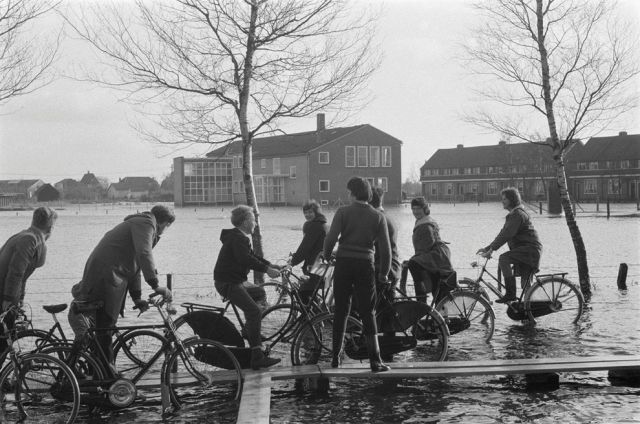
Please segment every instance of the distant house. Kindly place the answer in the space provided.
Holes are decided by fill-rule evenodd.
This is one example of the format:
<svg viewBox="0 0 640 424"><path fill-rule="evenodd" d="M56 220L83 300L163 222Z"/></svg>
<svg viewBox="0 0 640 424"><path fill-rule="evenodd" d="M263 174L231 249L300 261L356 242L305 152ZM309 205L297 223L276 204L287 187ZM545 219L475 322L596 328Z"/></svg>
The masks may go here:
<svg viewBox="0 0 640 424"><path fill-rule="evenodd" d="M107 190L107 194L110 199L116 199L139 200L143 198L149 198L151 195L159 190L159 185L155 179L151 177L127 177L120 179L118 183L112 183Z"/></svg>
<svg viewBox="0 0 640 424"><path fill-rule="evenodd" d="M60 192L49 183L43 185L38 189L36 193L36 197L38 202L45 202L59 200L60 196Z"/></svg>
<svg viewBox="0 0 640 424"><path fill-rule="evenodd" d="M34 198L35 194L39 187L45 184L41 179L31 179L29 180L0 180L0 194L7 196L8 195L15 197L23 198L27 200Z"/></svg>
<svg viewBox="0 0 640 424"><path fill-rule="evenodd" d="M368 124L349 127L325 128L325 114L318 114L316 130L312 131L283 135L255 138L253 142L253 164L254 186L258 203L300 205L311 197L324 205L348 202L346 184L349 178L356 175L367 179L374 186L381 186L385 192L386 205L401 202L401 151L402 141ZM207 154L207 159L174 158L174 196L176 205L228 203L246 203L242 169L242 146L240 140L219 148Z"/></svg>
<svg viewBox="0 0 640 424"><path fill-rule="evenodd" d="M97 188L101 187L101 183L100 182L94 174L88 171L83 176L79 182L89 187Z"/></svg>

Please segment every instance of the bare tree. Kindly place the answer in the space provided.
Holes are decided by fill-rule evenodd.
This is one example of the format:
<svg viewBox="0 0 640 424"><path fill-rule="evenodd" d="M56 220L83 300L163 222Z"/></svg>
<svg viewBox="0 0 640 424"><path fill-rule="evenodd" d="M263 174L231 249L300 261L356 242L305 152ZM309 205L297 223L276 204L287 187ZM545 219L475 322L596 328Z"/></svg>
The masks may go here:
<svg viewBox="0 0 640 424"><path fill-rule="evenodd" d="M552 151L557 170L557 180L563 209L575 250L581 289L587 297L591 293L589 273L585 246L572 209L566 178L564 158L577 139L600 131L637 105L637 95L633 82L638 76L636 49L638 44L637 32L616 15L611 1L597 0L488 0L475 4L485 19L466 48L467 58L476 73L487 77L494 84L486 84L479 92L482 98L499 107L490 112L486 109L466 117L468 122L529 142L547 145Z"/></svg>
<svg viewBox="0 0 640 424"><path fill-rule="evenodd" d="M36 20L51 11L60 3L53 0L0 0L0 104L6 102L11 98L31 92L51 82L51 67L57 55L60 43L60 32L54 35L45 31L38 31L38 35L34 37L27 37L27 30L34 25Z"/></svg>
<svg viewBox="0 0 640 424"><path fill-rule="evenodd" d="M303 117L322 111L346 112L360 104L367 80L379 65L379 57L373 44L374 14L350 13L347 0L170 0L149 2L137 0L135 10L123 9L121 3L107 5L101 2L70 17L69 21L79 35L101 52L113 70L91 78L127 92L128 100L145 104L152 101L162 105L155 120L165 132L160 136L153 136L158 142L167 144L222 143L242 139L243 170L247 204L253 207L257 224L253 239L255 252L262 254L259 214L252 178L252 141L257 135L275 131L281 119Z"/></svg>

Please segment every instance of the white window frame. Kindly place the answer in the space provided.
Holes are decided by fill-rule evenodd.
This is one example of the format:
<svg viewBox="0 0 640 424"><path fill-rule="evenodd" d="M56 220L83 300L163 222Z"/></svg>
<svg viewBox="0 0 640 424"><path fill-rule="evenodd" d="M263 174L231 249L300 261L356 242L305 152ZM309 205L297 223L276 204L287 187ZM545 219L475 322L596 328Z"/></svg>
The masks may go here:
<svg viewBox="0 0 640 424"><path fill-rule="evenodd" d="M453 184L451 183L446 183L445 186L445 194L448 195L453 195Z"/></svg>
<svg viewBox="0 0 640 424"><path fill-rule="evenodd" d="M330 162L330 156L329 152L318 152L318 163L321 164L329 164Z"/></svg>
<svg viewBox="0 0 640 424"><path fill-rule="evenodd" d="M261 159L261 169L266 169L266 165L267 163L266 159Z"/></svg>
<svg viewBox="0 0 640 424"><path fill-rule="evenodd" d="M324 193L330 192L330 180L319 180L318 182L319 184L318 189L319 187L319 192ZM326 182L327 188L328 189L324 190L322 188L322 184Z"/></svg>
<svg viewBox="0 0 640 424"><path fill-rule="evenodd" d="M381 157L382 167L392 167L392 151L391 146L381 146ZM388 154L387 156L385 153L386 151Z"/></svg>
<svg viewBox="0 0 640 424"><path fill-rule="evenodd" d="M356 147L354 146L345 146L345 167L350 168L356 167ZM352 153L352 157L351 155L352 163L349 162L349 154L350 150Z"/></svg>
<svg viewBox="0 0 640 424"><path fill-rule="evenodd" d="M545 185L543 181L539 180L536 181L535 189L535 193L538 195L544 195L545 193Z"/></svg>
<svg viewBox="0 0 640 424"><path fill-rule="evenodd" d="M495 182L488 182L487 185L487 195L496 195L497 193L497 183Z"/></svg>
<svg viewBox="0 0 640 424"><path fill-rule="evenodd" d="M380 167L380 147L378 146L371 146L369 147L370 153L370 159L369 166L372 167Z"/></svg>
<svg viewBox="0 0 640 424"><path fill-rule="evenodd" d="M380 185L382 188L384 193L387 193L388 191L388 177L380 177Z"/></svg>
<svg viewBox="0 0 640 424"><path fill-rule="evenodd" d="M357 167L368 167L368 161L369 157L368 146L357 146L356 157ZM362 161L360 160L363 159Z"/></svg>
<svg viewBox="0 0 640 424"><path fill-rule="evenodd" d="M431 183L429 184L430 194L433 196L437 196L438 192L438 184L436 183Z"/></svg>
<svg viewBox="0 0 640 424"><path fill-rule="evenodd" d="M297 177L297 170L295 165L289 167L289 178L294 179L298 178Z"/></svg>
<svg viewBox="0 0 640 424"><path fill-rule="evenodd" d="M628 160L622 160L620 163L620 168L622 169L626 169L630 168L630 161Z"/></svg>
<svg viewBox="0 0 640 424"><path fill-rule="evenodd" d="M281 174L281 164L279 156L278 158L273 158L272 161L272 172L274 175L278 175Z"/></svg>
<svg viewBox="0 0 640 424"><path fill-rule="evenodd" d="M321 206L325 206L329 205L329 201L327 200L320 200L320 204Z"/></svg>
<svg viewBox="0 0 640 424"><path fill-rule="evenodd" d="M619 194L620 192L620 182L618 178L610 178L607 185L608 187L608 194Z"/></svg>
<svg viewBox="0 0 640 424"><path fill-rule="evenodd" d="M591 161L593 162L589 162L588 167L589 165L589 170L597 170L599 169L597 161Z"/></svg>
<svg viewBox="0 0 640 424"><path fill-rule="evenodd" d="M577 170L587 170L588 168L588 164L585 162L578 162L577 165Z"/></svg>
<svg viewBox="0 0 640 424"><path fill-rule="evenodd" d="M597 181L594 179L587 179L589 180L585 180L584 189L584 194L597 194Z"/></svg>

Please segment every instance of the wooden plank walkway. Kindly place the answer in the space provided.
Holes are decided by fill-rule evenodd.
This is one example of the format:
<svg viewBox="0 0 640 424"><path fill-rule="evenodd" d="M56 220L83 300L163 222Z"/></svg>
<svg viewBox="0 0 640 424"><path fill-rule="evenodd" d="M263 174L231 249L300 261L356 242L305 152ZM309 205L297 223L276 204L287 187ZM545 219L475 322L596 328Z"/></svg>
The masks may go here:
<svg viewBox="0 0 640 424"><path fill-rule="evenodd" d="M584 357L505 360L434 362L392 363L390 372L372 373L365 361L362 365L346 365L340 368L327 368L313 365L256 371L244 370L244 385L237 422L239 424L269 424L271 382L275 380L310 378L378 378L390 379L434 377L454 377L480 375L530 374L614 370L640 370L640 356L617 355L617 356Z"/></svg>

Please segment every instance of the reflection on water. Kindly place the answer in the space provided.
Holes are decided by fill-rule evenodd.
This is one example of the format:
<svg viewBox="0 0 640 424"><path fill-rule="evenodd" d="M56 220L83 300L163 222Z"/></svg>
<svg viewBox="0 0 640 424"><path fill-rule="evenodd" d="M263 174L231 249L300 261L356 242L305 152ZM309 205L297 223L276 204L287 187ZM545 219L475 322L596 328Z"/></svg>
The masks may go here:
<svg viewBox="0 0 640 424"><path fill-rule="evenodd" d="M276 382L273 389L271 417L273 422L358 422L393 423L397 422L482 423L509 422L640 422L640 389L610 386L605 371L598 372L561 374L559 390L539 393L527 391L522 376L489 376L389 381L333 380L328 396L296 391L294 382ZM578 324L559 331L527 327L509 318L503 305L493 304L496 315L495 333L491 342L468 344L456 341L464 332L450 338L449 361L635 354L640 354L640 285L640 227L638 218L601 219L587 214L578 214L578 224L585 240L594 294ZM33 307L34 324L38 327L49 327L51 318L40 309L40 304L70 301L70 287L79 280L87 257L102 235L128 214L148 209L148 205L108 206L73 206L59 212L60 218L49 243L47 264L29 280L26 299ZM229 226L229 208L176 209L177 219L154 250L160 273L174 273L174 291L178 302L221 303L214 290L211 274L220 245L220 230ZM498 204L433 204L432 216L440 223L442 238L450 243L454 265L460 277L476 277L475 271L469 265L477 249L488 244L502 227L505 213ZM272 261L284 260L300 243L303 217L299 208L264 208L261 217L265 256ZM543 273L567 271L569 280L577 282L575 256L565 221L538 215L531 215L544 247L541 269ZM156 393L125 411L101 411L89 417L83 408L82 422L118 423L158 422L161 408ZM168 422L235 422L237 405L213 405L199 402L180 411ZM398 227L400 257L405 260L412 254L411 233L414 221L409 208L399 207L386 210ZM0 212L0 241L29 225L30 212ZM617 269L620 262L629 264L627 295L620 294L616 287ZM130 311L120 323L158 322L159 318L153 310L138 319ZM411 352L396 356L396 360L413 360ZM636 205L615 205L632 213ZM285 346L278 354L287 359L288 353ZM60 316L67 332L66 317ZM332 219L333 211L328 211L327 218Z"/></svg>

